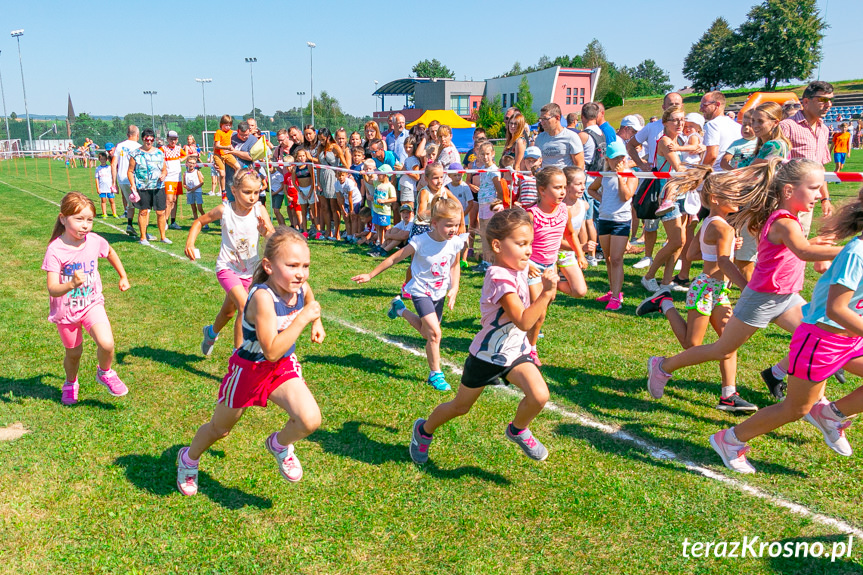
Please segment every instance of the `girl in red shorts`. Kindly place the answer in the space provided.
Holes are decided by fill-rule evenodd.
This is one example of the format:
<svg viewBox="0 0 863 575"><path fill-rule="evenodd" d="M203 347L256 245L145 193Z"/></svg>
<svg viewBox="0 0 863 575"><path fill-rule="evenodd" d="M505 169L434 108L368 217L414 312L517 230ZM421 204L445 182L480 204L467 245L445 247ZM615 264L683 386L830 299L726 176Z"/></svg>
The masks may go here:
<svg viewBox="0 0 863 575"><path fill-rule="evenodd" d="M294 230L281 226L268 241L245 306L242 325L243 343L231 356L228 372L222 381L215 410L210 421L199 428L190 446L182 448L178 454L177 486L183 495L195 495L198 489L198 460L208 448L228 435L248 407L255 405L265 407L269 399L288 413L290 419L280 431L272 433L265 441L265 447L276 459L281 475L290 482L298 482L302 477L302 467L294 449L295 442L306 437L320 426L321 414L315 399L305 383L299 363L294 352L297 340L307 325L311 324L311 341L322 343L326 334L320 319L321 310L308 283L310 253L304 238Z"/></svg>
<svg viewBox="0 0 863 575"><path fill-rule="evenodd" d="M787 392L783 402L765 408L735 427L723 430L710 437L710 442L728 468L741 473L754 473L755 469L745 458L749 449L746 442L802 417L821 431L828 446L842 456L851 456L852 450L844 432L851 423L851 417L863 411L863 386L833 403L824 398L826 380L843 368L856 375L863 375L863 264L863 235L849 241L816 284L810 303L804 305L802 322L795 330L790 344ZM845 207L836 218L821 230L821 234L839 239L860 233L863 229L863 189L856 201Z"/></svg>

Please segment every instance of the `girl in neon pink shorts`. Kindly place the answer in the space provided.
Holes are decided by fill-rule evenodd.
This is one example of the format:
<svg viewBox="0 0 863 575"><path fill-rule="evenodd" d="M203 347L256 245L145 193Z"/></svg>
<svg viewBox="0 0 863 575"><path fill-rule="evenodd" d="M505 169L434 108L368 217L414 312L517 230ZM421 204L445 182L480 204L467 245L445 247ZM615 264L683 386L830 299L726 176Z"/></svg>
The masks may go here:
<svg viewBox="0 0 863 575"><path fill-rule="evenodd" d="M112 368L114 349L114 338L104 306L101 278L98 269L98 258L106 258L120 275L119 290L126 291L130 286L124 268L117 254L105 239L91 232L96 208L91 200L79 192L70 192L62 199L60 210L42 266L47 273L47 285L50 298L50 310L49 321L55 323L66 351L64 362L66 377L62 390L61 402L66 406L77 402L79 386L77 376L83 349L83 330L87 331L96 343L98 363L95 381L105 386L113 396L124 396L129 391Z"/></svg>
<svg viewBox="0 0 863 575"><path fill-rule="evenodd" d="M221 225L221 245L216 264L216 273L219 283L226 292L226 296L213 324L204 327L201 351L205 356L209 356L221 330L236 313L233 347L238 349L242 343L242 315L252 277L259 262L258 245L260 234L268 238L274 231L269 215L258 202L261 185L261 179L257 172L251 168L237 172L233 180L232 189L235 201L222 203L208 213L195 220L191 226L184 253L193 261L197 260L195 241L203 226L219 220Z"/></svg>
<svg viewBox="0 0 863 575"><path fill-rule="evenodd" d="M803 417L820 431L829 447L843 456L851 456L852 450L845 434L853 416L863 411L863 386L833 403L824 398L825 381L842 368L856 375L863 375L863 264L863 235L852 239L842 250L816 285L810 303L804 306L802 322L795 331L790 346L787 394L782 402L765 408L737 426L719 432L710 437L710 442L728 468L741 473L754 473L755 469L745 458L749 449L746 442ZM860 215L863 208L863 189L856 201L846 207L821 231L838 239L862 233L863 225Z"/></svg>

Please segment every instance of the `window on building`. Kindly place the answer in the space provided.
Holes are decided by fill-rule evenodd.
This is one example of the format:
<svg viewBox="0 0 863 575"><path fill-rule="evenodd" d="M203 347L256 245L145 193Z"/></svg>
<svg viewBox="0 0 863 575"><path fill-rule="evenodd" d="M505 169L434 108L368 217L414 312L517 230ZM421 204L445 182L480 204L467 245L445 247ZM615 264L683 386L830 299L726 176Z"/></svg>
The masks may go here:
<svg viewBox="0 0 863 575"><path fill-rule="evenodd" d="M580 94L582 97L585 93L585 89L584 88L580 88Z"/></svg>
<svg viewBox="0 0 863 575"><path fill-rule="evenodd" d="M566 94L567 96L571 96L572 94L572 90L571 88L567 88L566 90Z"/></svg>
<svg viewBox="0 0 863 575"><path fill-rule="evenodd" d="M516 96L514 93L510 93L510 99L511 105L515 105L516 103Z"/></svg>
<svg viewBox="0 0 863 575"><path fill-rule="evenodd" d="M469 95L451 95L451 108L456 114L465 116L470 114L469 106L470 107L469 99Z"/></svg>
<svg viewBox="0 0 863 575"><path fill-rule="evenodd" d="M507 94L503 93L502 96L502 106L503 108L507 108Z"/></svg>
<svg viewBox="0 0 863 575"><path fill-rule="evenodd" d="M474 109L478 109L478 102L476 101L475 100L472 104L472 106Z"/></svg>
<svg viewBox="0 0 863 575"><path fill-rule="evenodd" d="M580 97L579 99L579 103L582 104L584 104L584 97Z"/></svg>
<svg viewBox="0 0 863 575"><path fill-rule="evenodd" d="M566 104L569 105L571 104L571 97L567 96L569 97L566 97Z"/></svg>

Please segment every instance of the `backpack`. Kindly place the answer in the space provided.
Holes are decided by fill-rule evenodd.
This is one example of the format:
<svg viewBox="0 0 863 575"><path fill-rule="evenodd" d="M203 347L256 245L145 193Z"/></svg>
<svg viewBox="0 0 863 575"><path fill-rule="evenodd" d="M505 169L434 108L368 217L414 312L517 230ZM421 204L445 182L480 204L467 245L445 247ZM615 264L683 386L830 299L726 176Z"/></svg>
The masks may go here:
<svg viewBox="0 0 863 575"><path fill-rule="evenodd" d="M593 141L595 146L595 150L592 160L584 166L586 171L602 171L605 165L606 153L606 139L604 134L597 135L596 133L590 130L584 130Z"/></svg>
<svg viewBox="0 0 863 575"><path fill-rule="evenodd" d="M657 219L656 210L659 209L661 192L664 186L662 184L663 180L655 179L641 179L638 187L633 197L632 202L637 216L641 219Z"/></svg>

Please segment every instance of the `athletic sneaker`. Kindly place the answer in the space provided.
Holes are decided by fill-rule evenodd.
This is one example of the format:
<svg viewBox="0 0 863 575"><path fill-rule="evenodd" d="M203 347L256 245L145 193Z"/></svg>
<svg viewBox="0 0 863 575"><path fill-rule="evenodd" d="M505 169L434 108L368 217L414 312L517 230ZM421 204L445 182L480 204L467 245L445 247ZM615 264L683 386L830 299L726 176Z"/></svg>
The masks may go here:
<svg viewBox="0 0 863 575"><path fill-rule="evenodd" d="M841 455L846 456L851 456L853 451L845 435L844 430L848 428L852 422L851 418L839 419L830 406L830 401L823 397L819 402L814 405L804 419L810 423L822 432L826 445Z"/></svg>
<svg viewBox="0 0 863 575"><path fill-rule="evenodd" d="M717 453L722 459L724 465L730 469L739 473L750 474L756 472L755 468L746 460L746 453L751 450L748 445L744 444L739 446L733 445L724 439L729 430L721 430L715 434L711 435L709 439L711 445Z"/></svg>
<svg viewBox="0 0 863 575"><path fill-rule="evenodd" d="M689 279L683 279L678 276L680 275L675 275L672 280L673 283L677 285L688 289L689 288L691 284L691 280Z"/></svg>
<svg viewBox="0 0 863 575"><path fill-rule="evenodd" d="M272 447L271 442L278 433L274 433L265 440L265 447L275 458L279 466L279 470L282 476L290 482L298 482L302 479L303 472L301 464L294 450L293 444L289 445L284 449L277 451Z"/></svg>
<svg viewBox="0 0 863 575"><path fill-rule="evenodd" d="M653 263L653 258L648 256L644 256L634 264L631 266L635 269L642 269L647 268Z"/></svg>
<svg viewBox="0 0 863 575"><path fill-rule="evenodd" d="M437 372L439 373L430 374L426 384L428 384L438 391L451 391L451 386L446 380L444 374L441 372Z"/></svg>
<svg viewBox="0 0 863 575"><path fill-rule="evenodd" d="M518 445L528 457L537 461L543 461L548 458L549 453L546 447L534 437L532 433L529 429L525 428L517 435L513 435L510 431L510 425L508 424L505 430L505 437L509 440Z"/></svg>
<svg viewBox="0 0 863 575"><path fill-rule="evenodd" d="M402 300L399 296L392 299L389 308L387 312L387 316L391 319L396 320L399 316L399 312L400 312L406 309L406 307Z"/></svg>
<svg viewBox="0 0 863 575"><path fill-rule="evenodd" d="M203 328L203 339L201 345L201 350L203 355L207 356L211 355L214 345L220 335L216 333L215 337L210 337L209 334L212 328L212 325L208 325Z"/></svg>
<svg viewBox="0 0 863 575"><path fill-rule="evenodd" d="M541 367L542 363L539 358L536 350L531 350L529 354L529 356L532 361L537 367Z"/></svg>
<svg viewBox="0 0 863 575"><path fill-rule="evenodd" d="M78 402L79 385L77 378L74 383L66 382L65 381L62 387L61 402L64 405L72 405Z"/></svg>
<svg viewBox="0 0 863 575"><path fill-rule="evenodd" d="M127 224L126 231L127 235L133 236L134 238L137 234L135 230L131 224Z"/></svg>
<svg viewBox="0 0 863 575"><path fill-rule="evenodd" d="M604 295L599 296L594 300L598 302L604 302L602 303L608 302L612 299L612 295L613 295L611 291L607 291Z"/></svg>
<svg viewBox="0 0 863 575"><path fill-rule="evenodd" d="M786 380L777 378L773 373L771 367L769 367L761 372L761 377L767 386L770 393L774 398L781 401L785 396L785 391L787 387Z"/></svg>
<svg viewBox="0 0 863 575"><path fill-rule="evenodd" d="M156 237L151 234L147 233L146 234L146 238L148 241L152 241L156 240Z"/></svg>
<svg viewBox="0 0 863 575"><path fill-rule="evenodd" d="M161 243L169 244L173 244L173 241L166 237L166 238L163 239L159 241L161 241Z"/></svg>
<svg viewBox="0 0 863 575"><path fill-rule="evenodd" d="M118 376L116 372L112 369L104 371L97 367L96 377L95 378L97 383L104 385L112 396L119 397L125 396L128 392L128 388Z"/></svg>
<svg viewBox="0 0 863 575"><path fill-rule="evenodd" d="M668 286L670 290L674 292L685 293L689 291L688 282L687 280L687 285L683 285L679 283L678 284L676 280L672 280L672 282Z"/></svg>
<svg viewBox="0 0 863 575"><path fill-rule="evenodd" d="M660 286L655 278L651 278L641 277L641 283L646 290L651 293L655 293L660 290Z"/></svg>
<svg viewBox="0 0 863 575"><path fill-rule="evenodd" d="M107 214L102 214L99 216L97 216L101 219L106 219L108 218Z"/></svg>
<svg viewBox="0 0 863 575"><path fill-rule="evenodd" d="M146 239L141 239L139 242L140 245L145 246L151 246L150 242Z"/></svg>
<svg viewBox="0 0 863 575"><path fill-rule="evenodd" d="M648 361L648 377L647 384L648 390L654 399L660 399L664 393L664 387L672 376L661 369L661 364L665 357L661 356L651 356Z"/></svg>
<svg viewBox="0 0 863 575"><path fill-rule="evenodd" d="M180 230L182 229L180 225L175 222L173 223L171 223L168 227L168 229L175 230Z"/></svg>
<svg viewBox="0 0 863 575"><path fill-rule="evenodd" d="M846 381L845 371L841 369L835 373L834 378L840 383L845 385Z"/></svg>
<svg viewBox="0 0 863 575"><path fill-rule="evenodd" d="M676 203L667 199L666 199L661 202L659 206L655 212L656 216L659 217L664 215L674 210Z"/></svg>
<svg viewBox="0 0 863 575"><path fill-rule="evenodd" d="M210 231L210 229L209 225L203 225L202 227L202 231L206 231L206 232Z"/></svg>
<svg viewBox="0 0 863 575"><path fill-rule="evenodd" d="M735 392L726 398L721 397L716 407L716 409L729 412L754 412L758 410L757 406L742 399L739 393Z"/></svg>
<svg viewBox="0 0 863 575"><path fill-rule="evenodd" d="M586 257L586 261L587 261L589 266L591 267L595 267L599 265L599 263L597 259L592 255L587 255Z"/></svg>
<svg viewBox="0 0 863 575"><path fill-rule="evenodd" d="M185 465L181 456L188 451L190 447L184 447L180 449L177 458L177 486L180 492L186 496L192 496L197 494L198 490L198 467L193 467Z"/></svg>
<svg viewBox="0 0 863 575"><path fill-rule="evenodd" d="M608 303L604 309L614 311L621 309L622 305L622 296L618 297L612 297L608 302Z"/></svg>
<svg viewBox="0 0 863 575"><path fill-rule="evenodd" d="M468 261L462 260L460 262L460 269L463 270L467 270L469 267Z"/></svg>
<svg viewBox="0 0 863 575"><path fill-rule="evenodd" d="M670 291L666 289L660 289L655 293L642 301L637 307L635 312L637 316L644 316L650 313L661 312L661 304L663 300L670 299Z"/></svg>
<svg viewBox="0 0 863 575"><path fill-rule="evenodd" d="M420 426L424 424L427 420L419 418L415 421L413 427L412 436L409 448L411 459L417 464L425 464L428 460L428 448L434 438L422 435L419 430Z"/></svg>

